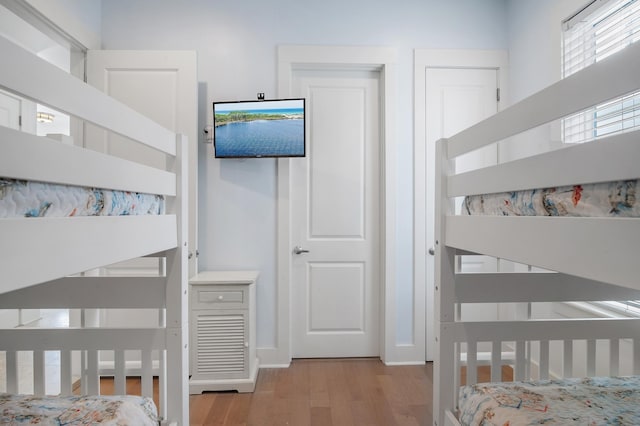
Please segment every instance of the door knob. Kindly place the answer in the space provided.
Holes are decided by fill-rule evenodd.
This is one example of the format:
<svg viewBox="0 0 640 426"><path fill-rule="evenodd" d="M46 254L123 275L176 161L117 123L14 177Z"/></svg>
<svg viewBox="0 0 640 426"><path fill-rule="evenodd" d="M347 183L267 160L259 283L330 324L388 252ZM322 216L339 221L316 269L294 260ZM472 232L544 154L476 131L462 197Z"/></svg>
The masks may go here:
<svg viewBox="0 0 640 426"><path fill-rule="evenodd" d="M293 253L297 255L304 253L309 253L309 250L303 249L303 248L299 246L295 246L293 250Z"/></svg>

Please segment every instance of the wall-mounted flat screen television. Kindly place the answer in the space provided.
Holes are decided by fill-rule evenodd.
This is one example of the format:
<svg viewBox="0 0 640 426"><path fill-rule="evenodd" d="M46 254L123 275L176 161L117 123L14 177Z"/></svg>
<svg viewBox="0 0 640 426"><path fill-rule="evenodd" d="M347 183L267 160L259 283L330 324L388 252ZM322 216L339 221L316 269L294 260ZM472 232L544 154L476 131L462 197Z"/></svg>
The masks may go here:
<svg viewBox="0 0 640 426"><path fill-rule="evenodd" d="M213 102L214 154L216 158L250 158L273 157L305 157L305 99L286 99L255 101Z"/></svg>

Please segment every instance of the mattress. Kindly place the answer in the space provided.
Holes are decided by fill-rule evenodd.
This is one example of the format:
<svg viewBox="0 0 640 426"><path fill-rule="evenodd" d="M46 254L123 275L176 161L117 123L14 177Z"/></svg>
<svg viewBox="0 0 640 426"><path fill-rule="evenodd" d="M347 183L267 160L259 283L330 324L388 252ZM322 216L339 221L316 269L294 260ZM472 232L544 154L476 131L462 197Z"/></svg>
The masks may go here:
<svg viewBox="0 0 640 426"><path fill-rule="evenodd" d="M565 425L569 424L582 425L640 425L640 375L627 377L610 377L552 380L523 382L485 383L460 388L459 419L462 425Z"/></svg>
<svg viewBox="0 0 640 426"><path fill-rule="evenodd" d="M611 216L626 217L640 217L640 202L636 199L637 190L640 186L640 180L628 180L593 184L578 185L510 192L469 196L465 197L462 207L462 214L473 215L537 216L558 216L601 217Z"/></svg>
<svg viewBox="0 0 640 426"><path fill-rule="evenodd" d="M156 406L150 398L135 396L79 396L57 397L22 395L0 394L0 424L15 425L35 424L42 425L88 425L92 424L111 425L124 425L157 426L158 422Z"/></svg>
<svg viewBox="0 0 640 426"><path fill-rule="evenodd" d="M163 214L164 200L162 196L156 195L94 188L62 185L38 182L0 178L0 218L19 217L60 217L83 216L102 216Z"/></svg>

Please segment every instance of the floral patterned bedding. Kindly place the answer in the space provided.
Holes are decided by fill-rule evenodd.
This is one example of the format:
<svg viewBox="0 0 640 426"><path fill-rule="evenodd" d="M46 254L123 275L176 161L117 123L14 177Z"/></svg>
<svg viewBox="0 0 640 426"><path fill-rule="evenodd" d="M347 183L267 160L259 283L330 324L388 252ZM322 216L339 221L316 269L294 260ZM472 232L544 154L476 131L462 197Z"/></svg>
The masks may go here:
<svg viewBox="0 0 640 426"><path fill-rule="evenodd" d="M591 184L579 185L482 195L466 196L462 208L462 213L470 215L544 216L576 216L599 217L608 216L631 217L640 217L640 203L636 198L637 191L640 187L640 180L630 180Z"/></svg>
<svg viewBox="0 0 640 426"><path fill-rule="evenodd" d="M551 425L640 425L640 375L627 377L608 377L550 380L531 382L483 383L465 387L460 388L459 419L462 425Z"/></svg>
<svg viewBox="0 0 640 426"><path fill-rule="evenodd" d="M53 184L20 180L0 178L0 218L17 217L59 217L82 216L101 216L162 214L164 206L163 196L120 191Z"/></svg>
<svg viewBox="0 0 640 426"><path fill-rule="evenodd" d="M135 396L79 396L57 397L22 395L0 394L0 424L15 425L37 424L42 425L90 425L95 424L121 426L127 425L158 426L157 410L155 404L150 398Z"/></svg>

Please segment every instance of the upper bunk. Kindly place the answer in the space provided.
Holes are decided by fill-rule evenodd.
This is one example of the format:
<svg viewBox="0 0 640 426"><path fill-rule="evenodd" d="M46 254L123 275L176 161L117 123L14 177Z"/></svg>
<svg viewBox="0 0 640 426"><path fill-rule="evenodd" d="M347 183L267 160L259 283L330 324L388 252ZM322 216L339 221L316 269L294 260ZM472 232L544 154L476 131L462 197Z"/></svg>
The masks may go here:
<svg viewBox="0 0 640 426"><path fill-rule="evenodd" d="M463 173L455 173L455 158L495 143L510 144L514 136L618 97L640 90L640 42L544 89L450 138L437 141L436 234L440 244L466 254L483 254L574 276L640 290L640 282L635 264L640 250L640 217L604 217L455 215L454 201L456 197L502 193L619 181L636 181L640 176L640 134L638 130L618 133L587 143L569 145L556 150Z"/></svg>
<svg viewBox="0 0 640 426"><path fill-rule="evenodd" d="M39 103L72 117L78 124L77 140L84 138L85 146L104 146L104 138L116 137L133 144L143 144L166 155L166 168L152 167L130 159L88 149L6 127L0 127L0 180L15 182L31 182L87 188L91 191L112 191L116 194L150 194L163 201L158 215L121 215L70 217L0 217L0 294L129 259L161 253L178 246L182 210L182 188L186 181L180 177L186 172L186 142L183 137L162 127L150 119L4 38L0 37L0 55L8 59L0 69L0 89L20 98ZM104 131L86 131L88 122ZM86 143L90 134L101 139L96 143ZM106 200L99 199L100 207Z"/></svg>

